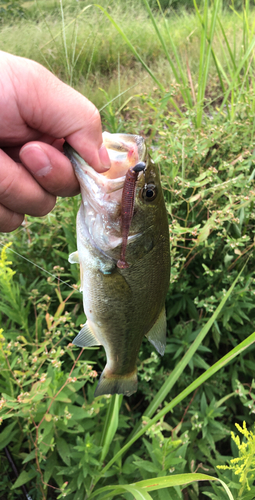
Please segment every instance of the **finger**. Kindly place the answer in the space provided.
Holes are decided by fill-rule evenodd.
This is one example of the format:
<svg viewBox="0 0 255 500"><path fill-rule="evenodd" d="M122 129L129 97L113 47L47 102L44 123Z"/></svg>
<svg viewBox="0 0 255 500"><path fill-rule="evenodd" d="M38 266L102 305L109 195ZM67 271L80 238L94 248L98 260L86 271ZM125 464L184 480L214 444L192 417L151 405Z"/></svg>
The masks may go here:
<svg viewBox="0 0 255 500"><path fill-rule="evenodd" d="M56 138L66 138L72 147L92 166L98 171L104 171L111 166L107 151L103 143L100 114L95 106L87 99L78 92L62 82L51 73L47 69L35 62L20 58L16 58L16 62L14 70L17 74L17 78L12 80L19 86L19 92L16 93L18 101L18 105L21 116L31 129L38 130L44 134L48 134ZM23 86L20 88L20 77L25 67L27 76Z"/></svg>
<svg viewBox="0 0 255 500"><path fill-rule="evenodd" d="M43 216L52 210L55 204L55 197L44 190L36 181L23 165L16 163L0 149L0 203L5 207L12 211L23 215L24 213L35 216Z"/></svg>
<svg viewBox="0 0 255 500"><path fill-rule="evenodd" d="M0 232L11 232L18 228L22 223L24 218L24 215L17 213L16 213L12 211L0 204Z"/></svg>
<svg viewBox="0 0 255 500"><path fill-rule="evenodd" d="M20 147L18 146L14 147L11 147L1 148L13 161L17 162L21 161L19 159L19 155Z"/></svg>
<svg viewBox="0 0 255 500"><path fill-rule="evenodd" d="M72 196L79 193L79 185L72 166L67 157L53 146L39 142L30 142L23 147L20 151L20 158L22 162L40 185L48 192L56 196Z"/></svg>
<svg viewBox="0 0 255 500"><path fill-rule="evenodd" d="M40 137L40 142L44 142L48 144L50 144L60 151L63 152L63 147L64 139L56 139L46 135L44 135ZM16 162L20 162L20 158L19 154L21 149L21 146L11 146L7 147L2 147L1 149L11 158Z"/></svg>

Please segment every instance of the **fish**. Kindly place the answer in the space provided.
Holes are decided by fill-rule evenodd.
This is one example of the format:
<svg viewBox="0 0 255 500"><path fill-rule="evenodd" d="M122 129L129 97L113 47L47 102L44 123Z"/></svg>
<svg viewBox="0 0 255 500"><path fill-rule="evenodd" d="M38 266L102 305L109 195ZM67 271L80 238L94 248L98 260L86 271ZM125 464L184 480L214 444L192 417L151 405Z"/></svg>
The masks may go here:
<svg viewBox="0 0 255 500"><path fill-rule="evenodd" d="M103 132L103 142L107 149L111 164L110 169L105 173L98 173L82 159L74 149L66 142L64 146L64 152L71 162L80 185L82 200L77 216L77 251L69 256L69 263L80 263L81 290L83 294L83 306L87 321L73 341L75 345L83 348L103 345L107 359L106 365L100 377L95 393L95 397L108 394L122 394L129 396L137 391L137 359L144 336L148 339L160 355L164 355L166 340L166 323L165 300L169 286L170 268L169 225L160 178L159 169L150 156L143 137L130 134L113 134Z"/></svg>

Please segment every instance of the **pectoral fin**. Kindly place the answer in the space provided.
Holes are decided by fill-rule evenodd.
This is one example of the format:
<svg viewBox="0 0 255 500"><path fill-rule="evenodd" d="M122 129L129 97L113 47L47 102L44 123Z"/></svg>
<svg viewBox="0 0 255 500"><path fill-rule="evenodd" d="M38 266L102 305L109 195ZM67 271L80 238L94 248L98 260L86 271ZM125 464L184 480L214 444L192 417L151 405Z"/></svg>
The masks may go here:
<svg viewBox="0 0 255 500"><path fill-rule="evenodd" d="M79 258L78 251L71 253L68 258L69 263L73 264L74 263L78 263L79 265Z"/></svg>
<svg viewBox="0 0 255 500"><path fill-rule="evenodd" d="M101 345L88 324L88 322L86 322L86 323L75 338L72 343L77 346L82 347L90 347L92 346Z"/></svg>
<svg viewBox="0 0 255 500"><path fill-rule="evenodd" d="M165 308L164 306L157 320L151 329L146 336L151 343L156 349L161 356L163 356L165 351L166 343L166 317Z"/></svg>

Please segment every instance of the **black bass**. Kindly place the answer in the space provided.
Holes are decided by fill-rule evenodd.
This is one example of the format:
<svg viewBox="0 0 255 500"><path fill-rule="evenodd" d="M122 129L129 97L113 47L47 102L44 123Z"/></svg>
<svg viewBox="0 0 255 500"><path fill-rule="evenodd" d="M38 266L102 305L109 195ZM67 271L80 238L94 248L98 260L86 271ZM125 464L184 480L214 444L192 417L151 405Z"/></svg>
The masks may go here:
<svg viewBox="0 0 255 500"><path fill-rule="evenodd" d="M143 337L146 336L160 354L164 354L166 339L165 299L169 284L170 264L169 236L168 221L158 169L148 154L143 138L135 135L121 134L111 134L104 132L103 139L111 161L111 167L107 173L99 174L92 168L66 143L64 149L73 166L81 188L82 203L77 216L77 241L78 251L69 256L70 263L79 262L80 268L84 310L88 321L73 341L75 345L82 347L104 345L107 357L107 362L96 389L95 396L106 394L124 394L129 396L137 390L137 373L136 362Z"/></svg>

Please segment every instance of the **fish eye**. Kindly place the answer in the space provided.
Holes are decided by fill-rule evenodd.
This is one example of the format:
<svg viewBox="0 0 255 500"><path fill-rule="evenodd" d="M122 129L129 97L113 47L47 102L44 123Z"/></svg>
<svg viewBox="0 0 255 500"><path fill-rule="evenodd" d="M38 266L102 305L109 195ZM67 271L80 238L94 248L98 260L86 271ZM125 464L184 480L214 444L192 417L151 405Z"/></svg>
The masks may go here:
<svg viewBox="0 0 255 500"><path fill-rule="evenodd" d="M142 196L144 200L149 202L154 200L156 198L157 194L157 190L155 185L153 184L146 184L142 192Z"/></svg>

